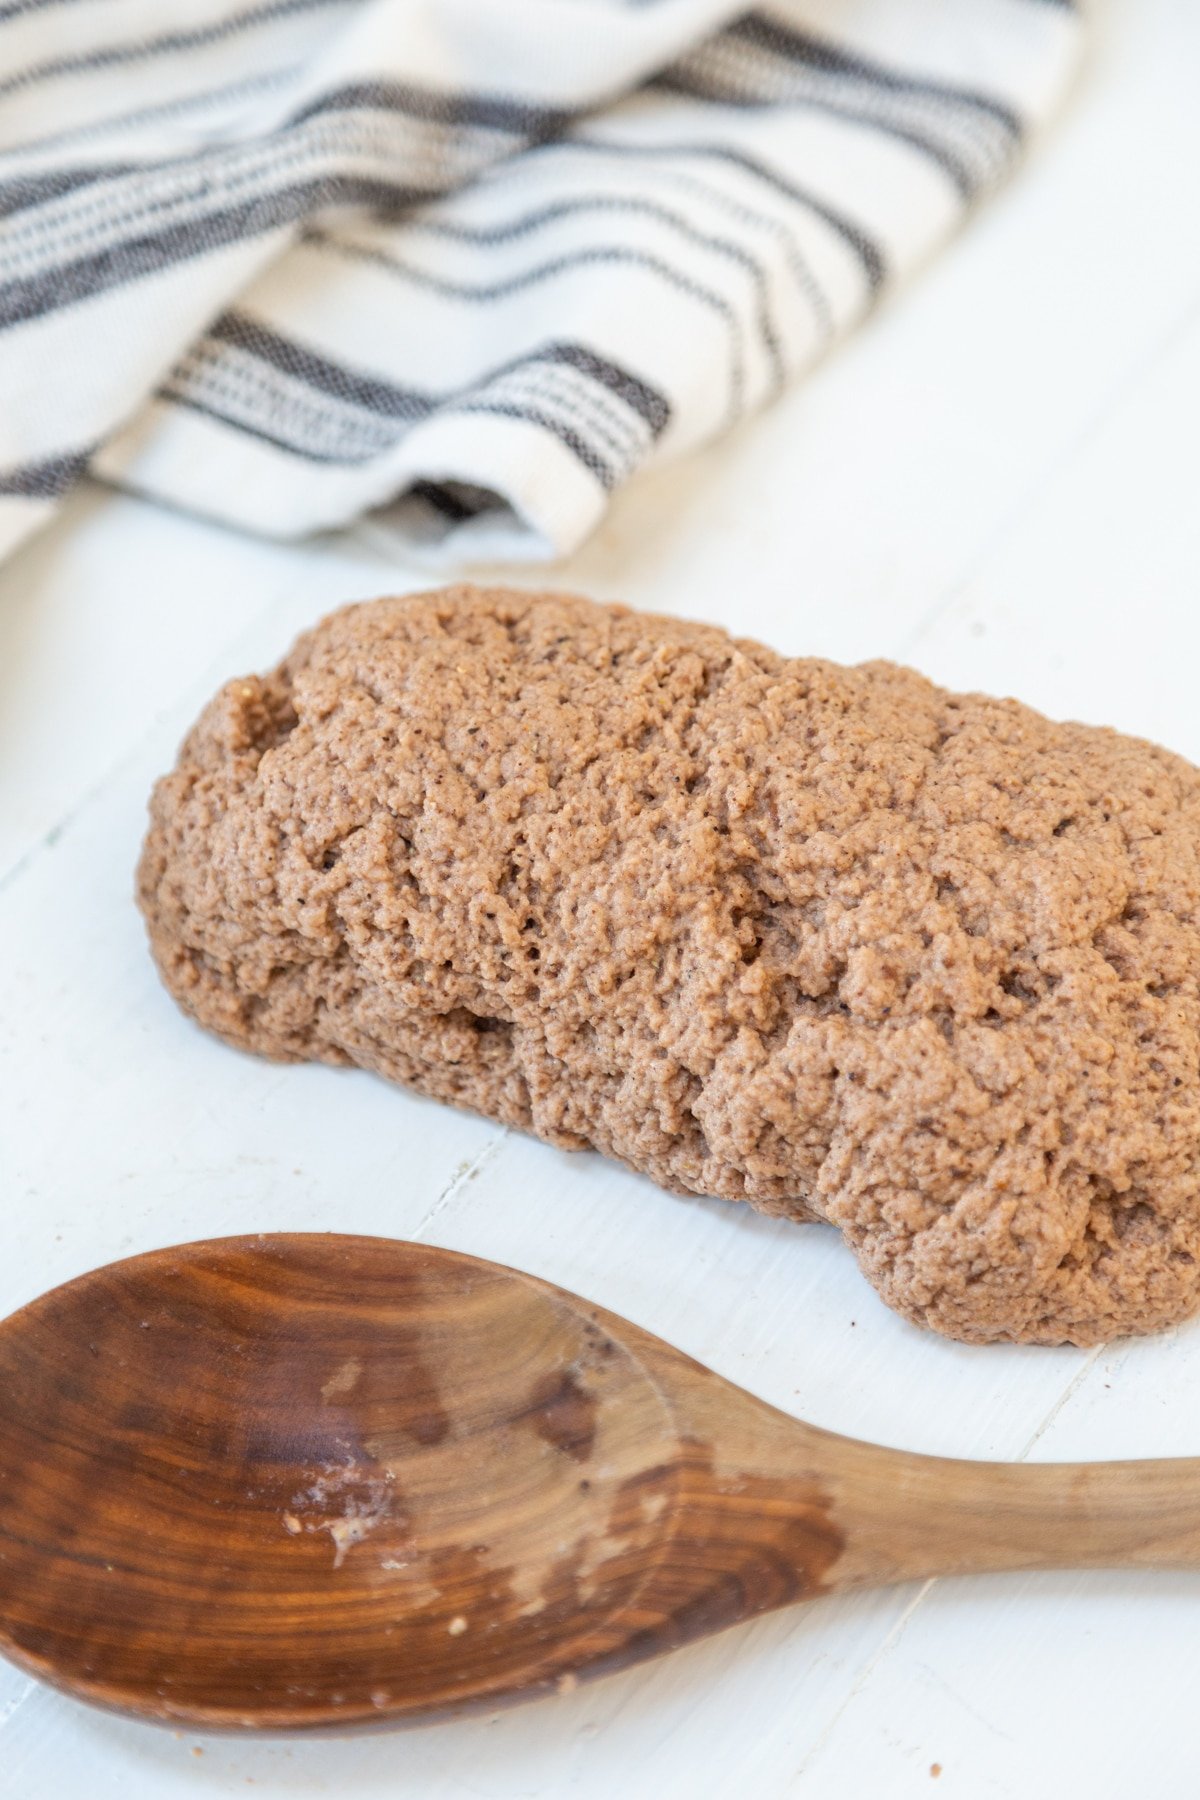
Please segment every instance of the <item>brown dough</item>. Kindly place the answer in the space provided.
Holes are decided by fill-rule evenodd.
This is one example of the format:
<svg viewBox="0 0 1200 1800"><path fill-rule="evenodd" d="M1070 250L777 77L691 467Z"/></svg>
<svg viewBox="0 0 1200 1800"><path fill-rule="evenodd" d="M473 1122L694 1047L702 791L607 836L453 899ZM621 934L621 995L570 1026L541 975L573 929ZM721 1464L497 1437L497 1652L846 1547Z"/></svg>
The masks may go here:
<svg viewBox="0 0 1200 1800"><path fill-rule="evenodd" d="M154 797L139 892L163 980L193 1017L234 1044L276 1058L353 1063L570 1147L591 1145L678 1191L747 1200L765 1212L835 1223L884 1299L908 1317L961 1340L1093 1343L1178 1322L1200 1301L1200 773L1176 755L1104 729L1051 722L1015 702L948 694L913 672L881 662L853 668L782 656L718 630L565 597L465 587L345 608L311 631L273 675L231 682L210 703Z"/></svg>

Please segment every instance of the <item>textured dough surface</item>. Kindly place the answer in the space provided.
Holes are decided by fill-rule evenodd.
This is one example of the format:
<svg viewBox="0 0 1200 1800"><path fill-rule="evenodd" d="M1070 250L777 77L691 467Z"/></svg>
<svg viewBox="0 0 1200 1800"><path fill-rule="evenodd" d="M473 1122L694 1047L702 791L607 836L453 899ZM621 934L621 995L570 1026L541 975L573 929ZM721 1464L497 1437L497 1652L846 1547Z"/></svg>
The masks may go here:
<svg viewBox="0 0 1200 1800"><path fill-rule="evenodd" d="M883 1298L910 1318L959 1339L1091 1343L1180 1321L1200 1302L1200 773L1176 755L1104 729L1051 722L1016 702L949 694L905 668L787 659L721 631L563 596L461 588L344 608L306 635L274 674L229 683L210 703L154 797L138 889L163 980L193 1017L234 1044L276 1058L351 1063L570 1147L590 1145L677 1191L748 1201L765 1212L835 1223Z"/></svg>

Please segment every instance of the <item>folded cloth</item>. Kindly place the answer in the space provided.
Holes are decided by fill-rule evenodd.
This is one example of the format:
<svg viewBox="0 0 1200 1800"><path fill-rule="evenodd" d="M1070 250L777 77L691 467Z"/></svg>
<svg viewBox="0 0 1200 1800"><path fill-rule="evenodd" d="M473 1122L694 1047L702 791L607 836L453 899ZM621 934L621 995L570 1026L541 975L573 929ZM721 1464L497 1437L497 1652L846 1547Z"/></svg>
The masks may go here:
<svg viewBox="0 0 1200 1800"><path fill-rule="evenodd" d="M940 242L1011 167L1030 131L1052 111L1074 65L1081 25L1070 0L770 0L751 11L730 0L171 0L0 0L0 553L42 520L83 473L258 531L289 536L344 523L366 510L436 559L547 558L573 549L633 471L706 442L774 395Z"/></svg>

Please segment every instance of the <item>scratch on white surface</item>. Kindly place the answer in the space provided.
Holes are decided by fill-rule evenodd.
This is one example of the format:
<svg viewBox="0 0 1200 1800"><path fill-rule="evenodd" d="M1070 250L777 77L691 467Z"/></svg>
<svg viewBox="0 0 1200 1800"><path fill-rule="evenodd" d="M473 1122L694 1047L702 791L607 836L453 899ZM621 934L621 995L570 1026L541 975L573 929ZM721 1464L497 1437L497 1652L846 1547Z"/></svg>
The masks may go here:
<svg viewBox="0 0 1200 1800"><path fill-rule="evenodd" d="M15 1695L0 1705L0 1730L5 1725L36 1689L37 1683L32 1679L28 1679L20 1690Z"/></svg>
<svg viewBox="0 0 1200 1800"><path fill-rule="evenodd" d="M425 1215L409 1235L411 1240L420 1240L427 1229L468 1183L473 1180L494 1157L510 1134L506 1126L494 1135L474 1158L459 1168Z"/></svg>
<svg viewBox="0 0 1200 1800"><path fill-rule="evenodd" d="M874 1652L862 1666L856 1679L830 1717L823 1730L814 1741L796 1771L797 1782L802 1778L829 1741L841 1719L865 1686L879 1664L900 1639L910 1621L935 1585L937 1578L929 1578L921 1586L908 1605L899 1615Z"/></svg>
<svg viewBox="0 0 1200 1800"><path fill-rule="evenodd" d="M171 712L169 708L156 715L133 747L106 769L100 779L87 789L75 804L67 808L41 836L0 873L0 895L24 875L46 851L52 849L77 820L106 792L110 785L118 781L129 767L135 766L144 744L156 728Z"/></svg>
<svg viewBox="0 0 1200 1800"><path fill-rule="evenodd" d="M1015 1459L1018 1463L1024 1461L1090 1373L1104 1346L1096 1346L1089 1353L1074 1376L1068 1383L1052 1407L1036 1428Z"/></svg>
<svg viewBox="0 0 1200 1800"><path fill-rule="evenodd" d="M923 1660L914 1665L925 1677L943 1691L972 1718L993 1735L1011 1743L1015 1741L1012 1733L1004 1730L984 1713L974 1706L929 1662Z"/></svg>

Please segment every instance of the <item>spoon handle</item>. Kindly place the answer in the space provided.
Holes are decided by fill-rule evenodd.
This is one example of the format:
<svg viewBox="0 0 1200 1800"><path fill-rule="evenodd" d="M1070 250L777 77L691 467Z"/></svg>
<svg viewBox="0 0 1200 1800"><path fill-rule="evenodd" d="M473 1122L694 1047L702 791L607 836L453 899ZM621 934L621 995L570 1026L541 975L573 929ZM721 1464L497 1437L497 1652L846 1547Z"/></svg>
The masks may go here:
<svg viewBox="0 0 1200 1800"><path fill-rule="evenodd" d="M717 1507L705 1514L705 1529L729 1542L754 1540L793 1577L792 1596L934 1576L1000 1571L1097 1567L1200 1568L1200 1458L1061 1464L1000 1463L932 1457L850 1439L796 1419L719 1382L691 1360L644 1339L642 1360L669 1380L674 1408L693 1444L716 1446ZM785 1604L786 1583L762 1604ZM758 1515L749 1517L743 1501L755 1495Z"/></svg>
<svg viewBox="0 0 1200 1800"><path fill-rule="evenodd" d="M1005 1464L950 1460L912 1455L842 1439L828 1447L825 1478L846 1546L835 1585L862 1585L933 1575L1023 1569L1135 1566L1200 1569L1200 1458L1077 1464Z"/></svg>

